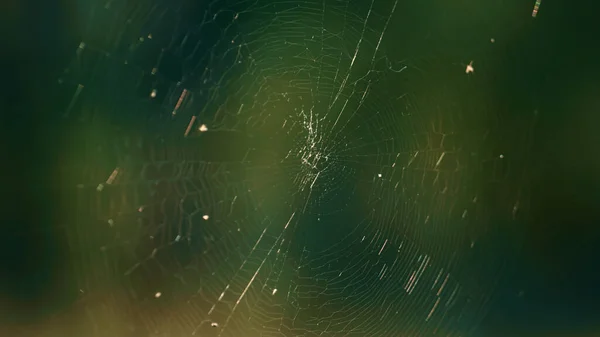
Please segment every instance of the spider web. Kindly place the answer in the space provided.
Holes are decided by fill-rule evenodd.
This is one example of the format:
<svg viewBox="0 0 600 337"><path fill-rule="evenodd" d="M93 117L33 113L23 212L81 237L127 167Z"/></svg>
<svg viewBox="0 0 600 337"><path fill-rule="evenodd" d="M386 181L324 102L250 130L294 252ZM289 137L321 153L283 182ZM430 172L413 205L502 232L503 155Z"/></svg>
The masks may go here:
<svg viewBox="0 0 600 337"><path fill-rule="evenodd" d="M531 137L531 123L521 123L506 131L507 122L498 120L483 98L464 97L475 85L460 67L451 66L436 57L420 58L396 51L399 28L408 10L397 1L259 1L151 2L141 4L123 1L93 2L81 10L88 27L60 83L69 97L62 117L75 125L83 140L73 145L78 164L71 174L76 186L76 224L70 232L86 323L85 335L222 336L466 336L473 333L491 301L511 246L497 237L513 229L520 210L526 206L526 188L520 185L527 168L519 163L528 149L516 146Z"/></svg>

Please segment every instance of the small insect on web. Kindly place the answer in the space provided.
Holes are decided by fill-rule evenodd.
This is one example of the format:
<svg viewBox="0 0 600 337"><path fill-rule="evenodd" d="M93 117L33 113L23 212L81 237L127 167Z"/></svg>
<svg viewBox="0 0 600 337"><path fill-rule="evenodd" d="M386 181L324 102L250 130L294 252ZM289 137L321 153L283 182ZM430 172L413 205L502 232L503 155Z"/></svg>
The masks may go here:
<svg viewBox="0 0 600 337"><path fill-rule="evenodd" d="M539 8L541 4L541 0L536 0L532 13L532 16L534 19L537 15L539 10Z"/></svg>

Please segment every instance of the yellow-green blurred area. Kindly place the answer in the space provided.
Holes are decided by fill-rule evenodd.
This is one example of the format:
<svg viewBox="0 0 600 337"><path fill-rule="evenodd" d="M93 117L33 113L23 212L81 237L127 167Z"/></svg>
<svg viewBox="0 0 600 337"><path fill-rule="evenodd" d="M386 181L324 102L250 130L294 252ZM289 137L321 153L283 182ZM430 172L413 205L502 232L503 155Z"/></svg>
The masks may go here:
<svg viewBox="0 0 600 337"><path fill-rule="evenodd" d="M136 1L90 0L32 4L8 2L0 6L5 59L1 139L4 177L2 265L0 281L0 333L23 336L414 336L596 336L599 330L597 262L599 181L598 52L594 47L593 6L543 1L532 18L533 1L474 2L376 0Z"/></svg>

